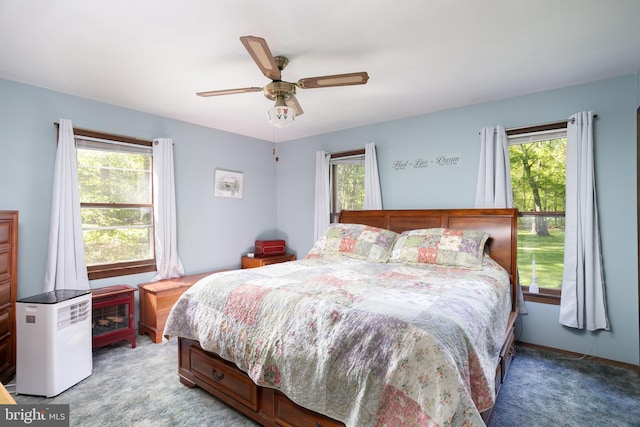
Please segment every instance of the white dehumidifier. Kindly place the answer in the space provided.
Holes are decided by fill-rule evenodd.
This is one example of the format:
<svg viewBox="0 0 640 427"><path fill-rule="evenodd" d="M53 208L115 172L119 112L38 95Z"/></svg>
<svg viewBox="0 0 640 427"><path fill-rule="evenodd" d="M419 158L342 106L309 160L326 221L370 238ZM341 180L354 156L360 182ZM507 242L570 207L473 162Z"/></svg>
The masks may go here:
<svg viewBox="0 0 640 427"><path fill-rule="evenodd" d="M16 393L52 397L57 395L91 375L92 371L92 344L91 311L92 303L90 290L69 290L65 289L45 293L18 300L16 304L17 361L16 366Z"/></svg>

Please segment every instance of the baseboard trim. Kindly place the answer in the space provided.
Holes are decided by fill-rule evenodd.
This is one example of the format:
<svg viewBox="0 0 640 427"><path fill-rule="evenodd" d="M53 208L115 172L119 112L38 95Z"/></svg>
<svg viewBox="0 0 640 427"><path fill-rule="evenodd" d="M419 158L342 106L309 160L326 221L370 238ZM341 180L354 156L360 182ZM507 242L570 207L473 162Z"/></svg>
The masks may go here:
<svg viewBox="0 0 640 427"><path fill-rule="evenodd" d="M564 355L572 358L588 360L633 371L635 371L640 374L640 366L604 358L586 355L565 350L525 342L517 341L517 345L519 346L532 348L540 350L552 352Z"/></svg>

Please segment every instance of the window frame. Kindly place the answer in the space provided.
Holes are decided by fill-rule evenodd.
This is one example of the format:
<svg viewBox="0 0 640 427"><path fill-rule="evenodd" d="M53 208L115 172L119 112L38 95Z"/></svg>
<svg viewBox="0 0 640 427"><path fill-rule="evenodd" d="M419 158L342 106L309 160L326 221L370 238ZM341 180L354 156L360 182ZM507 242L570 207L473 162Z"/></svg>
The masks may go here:
<svg viewBox="0 0 640 427"><path fill-rule="evenodd" d="M335 153L331 153L329 161L330 167L329 175L330 187L330 214L329 222L333 223L337 222L340 212L334 212L336 206L338 205L337 200L337 184L334 178L338 164L332 164L332 160L337 159L351 157L362 157L364 162L365 148Z"/></svg>
<svg viewBox="0 0 640 427"><path fill-rule="evenodd" d="M529 292L529 286L521 286L525 302L528 301L556 305L560 305L561 294L561 290L545 288L539 288L539 293L533 293ZM567 131L567 121L561 121L544 124L528 126L517 128L506 129L507 138L521 135L529 133L536 133L555 130L559 131L563 130ZM540 214L535 212L518 212L519 216ZM548 215L550 213L546 212L544 213ZM551 214L559 212L555 211Z"/></svg>
<svg viewBox="0 0 640 427"><path fill-rule="evenodd" d="M156 260L155 238L152 242L153 248L153 258L142 260L87 266L88 278L92 280L157 271ZM124 143L149 147L153 147L153 141L80 128L73 127L74 136L79 137L95 138L118 143ZM92 203L81 203L81 207L111 207L115 205L123 207L150 207L152 212L152 218L154 218L155 205L153 183L151 179L151 204L114 204ZM155 236L155 221L152 222L153 234Z"/></svg>

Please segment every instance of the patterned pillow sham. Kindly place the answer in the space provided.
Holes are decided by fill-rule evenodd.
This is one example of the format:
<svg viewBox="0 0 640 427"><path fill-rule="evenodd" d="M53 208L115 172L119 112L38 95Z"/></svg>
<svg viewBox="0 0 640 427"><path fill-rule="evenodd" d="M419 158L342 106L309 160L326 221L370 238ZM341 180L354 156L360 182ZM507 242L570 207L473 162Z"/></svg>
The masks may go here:
<svg viewBox="0 0 640 427"><path fill-rule="evenodd" d="M319 239L309 253L311 255L322 255L339 253L351 258L384 263L388 261L395 242L399 234L392 231L375 227L359 224L335 223L329 225L323 236Z"/></svg>
<svg viewBox="0 0 640 427"><path fill-rule="evenodd" d="M481 269L485 244L489 236L486 232L470 230L457 230L442 228L434 228L430 229L420 229L404 231L396 241L389 262L418 264L422 263L456 267L462 267L470 269Z"/></svg>

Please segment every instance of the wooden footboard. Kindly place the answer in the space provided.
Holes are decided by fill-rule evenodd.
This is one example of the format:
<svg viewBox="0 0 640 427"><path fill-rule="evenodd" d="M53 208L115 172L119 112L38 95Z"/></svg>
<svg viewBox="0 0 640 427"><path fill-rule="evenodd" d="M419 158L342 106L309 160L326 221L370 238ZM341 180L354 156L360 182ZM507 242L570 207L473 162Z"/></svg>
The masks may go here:
<svg viewBox="0 0 640 427"><path fill-rule="evenodd" d="M231 363L210 352L203 350L197 341L179 338L179 376L182 383L189 387L199 386L245 415L264 426L283 426L287 427L308 426L337 427L345 424L299 406L279 391L254 384L250 377ZM514 331L517 314L514 310L510 316L504 343L496 367L495 387L497 396L505 379L510 364L515 354L515 335ZM487 425L491 415L491 408L480 415Z"/></svg>

